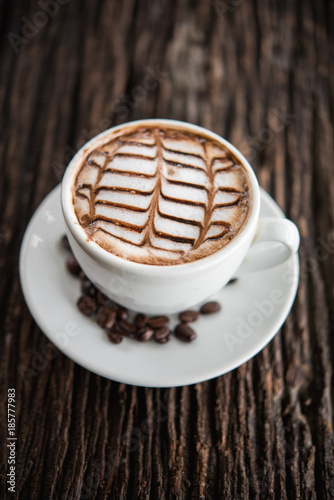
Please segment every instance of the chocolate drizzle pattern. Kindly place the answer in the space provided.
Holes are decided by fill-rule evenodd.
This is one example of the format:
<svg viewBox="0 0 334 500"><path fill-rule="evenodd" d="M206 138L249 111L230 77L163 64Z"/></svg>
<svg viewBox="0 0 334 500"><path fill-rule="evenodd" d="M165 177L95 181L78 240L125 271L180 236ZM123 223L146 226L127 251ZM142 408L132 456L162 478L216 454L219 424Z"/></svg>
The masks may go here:
<svg viewBox="0 0 334 500"><path fill-rule="evenodd" d="M251 201L247 173L230 152L219 143L198 134L161 127L150 127L129 129L96 147L84 160L76 177L73 189L73 204L78 220L90 238L108 251L126 259L148 264L169 265L193 261L211 254L224 246L240 231L248 215Z"/></svg>

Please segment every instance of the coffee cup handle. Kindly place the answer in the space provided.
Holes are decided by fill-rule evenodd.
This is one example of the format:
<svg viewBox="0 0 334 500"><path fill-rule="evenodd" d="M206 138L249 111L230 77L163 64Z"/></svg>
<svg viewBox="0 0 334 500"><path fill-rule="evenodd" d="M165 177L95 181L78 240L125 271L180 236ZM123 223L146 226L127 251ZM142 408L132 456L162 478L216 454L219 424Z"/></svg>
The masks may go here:
<svg viewBox="0 0 334 500"><path fill-rule="evenodd" d="M259 219L256 234L249 250L236 275L263 270L276 266L283 263L298 251L300 240L299 232L296 225L288 219L275 217L265 217Z"/></svg>

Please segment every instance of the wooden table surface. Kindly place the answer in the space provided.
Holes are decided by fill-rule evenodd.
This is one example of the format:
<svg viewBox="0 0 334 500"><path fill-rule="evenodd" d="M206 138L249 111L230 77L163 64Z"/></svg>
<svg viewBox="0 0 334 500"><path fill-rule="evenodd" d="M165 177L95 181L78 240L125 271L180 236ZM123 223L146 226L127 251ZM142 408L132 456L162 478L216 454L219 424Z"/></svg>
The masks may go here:
<svg viewBox="0 0 334 500"><path fill-rule="evenodd" d="M334 72L333 62L334 2L290 1L206 0L96 1L54 0L37 2L12 0L1 4L1 75L0 90L1 124L0 228L1 366L0 450L1 456L1 498L40 499L161 499L334 498L333 369L334 346L333 325L334 184L333 165ZM260 354L231 373L198 385L169 389L138 388L110 381L86 371L61 353L44 363L47 338L34 322L22 296L17 262L24 230L39 203L61 179L66 163L86 140L107 127L133 119L150 117L176 118L199 124L219 133L241 149L252 164L262 187L269 192L301 231L301 273L299 289L293 309L277 336ZM7 491L7 388L16 389L16 488L13 494Z"/></svg>

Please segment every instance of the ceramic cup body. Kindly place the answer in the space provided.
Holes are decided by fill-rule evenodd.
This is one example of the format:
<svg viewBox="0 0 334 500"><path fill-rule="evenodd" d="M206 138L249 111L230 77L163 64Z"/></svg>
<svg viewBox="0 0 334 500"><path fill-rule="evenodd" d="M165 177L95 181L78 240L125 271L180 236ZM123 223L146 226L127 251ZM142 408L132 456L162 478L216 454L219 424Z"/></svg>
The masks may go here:
<svg viewBox="0 0 334 500"><path fill-rule="evenodd" d="M260 199L259 187L255 174L247 161L237 149L218 135L200 127L183 122L159 119L160 120L140 120L131 124L141 126L148 124L167 125L172 128L185 130L206 135L229 149L245 168L248 174L252 198L252 202L247 222L239 233L223 248L210 256L185 264L162 266L142 264L123 259L108 252L89 239L77 220L72 203L72 186L83 156L87 155L102 138L109 136L111 130L115 132L130 124L124 124L105 131L88 142L74 157L67 168L62 183L62 209L66 225L66 231L74 254L83 270L92 282L108 296L120 304L131 309L149 314L169 314L184 310L205 300L225 285L235 274L240 267L254 239L280 242L284 244L286 251L282 258L282 252L271 260L269 266L283 261L298 249L299 239L298 231L292 222L285 219L275 219L269 222L262 218L259 225Z"/></svg>

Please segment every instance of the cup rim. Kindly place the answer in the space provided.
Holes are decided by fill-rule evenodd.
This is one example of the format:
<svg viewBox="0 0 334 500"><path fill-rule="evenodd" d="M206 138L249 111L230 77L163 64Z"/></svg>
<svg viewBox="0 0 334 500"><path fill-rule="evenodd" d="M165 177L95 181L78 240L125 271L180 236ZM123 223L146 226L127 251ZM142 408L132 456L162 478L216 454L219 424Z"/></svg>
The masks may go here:
<svg viewBox="0 0 334 500"><path fill-rule="evenodd" d="M214 132L203 127L180 120L150 118L152 119L140 119L114 126L102 132L91 139L80 148L68 164L61 183L61 208L68 229L83 251L95 260L101 261L107 266L121 268L125 271L148 275L155 275L164 274L173 275L185 274L211 266L227 258L254 235L255 226L259 217L260 207L260 194L258 181L254 172L249 163L239 150L228 141ZM160 124L198 133L218 142L227 148L240 162L247 172L251 184L252 196L252 202L251 211L245 224L237 235L226 245L214 253L195 261L178 264L164 265L155 265L136 262L122 258L109 252L92 240L88 238L86 233L79 223L74 210L71 185L72 179L79 165L79 160L95 148L95 144L100 142L111 133L116 133L126 127L144 125Z"/></svg>

